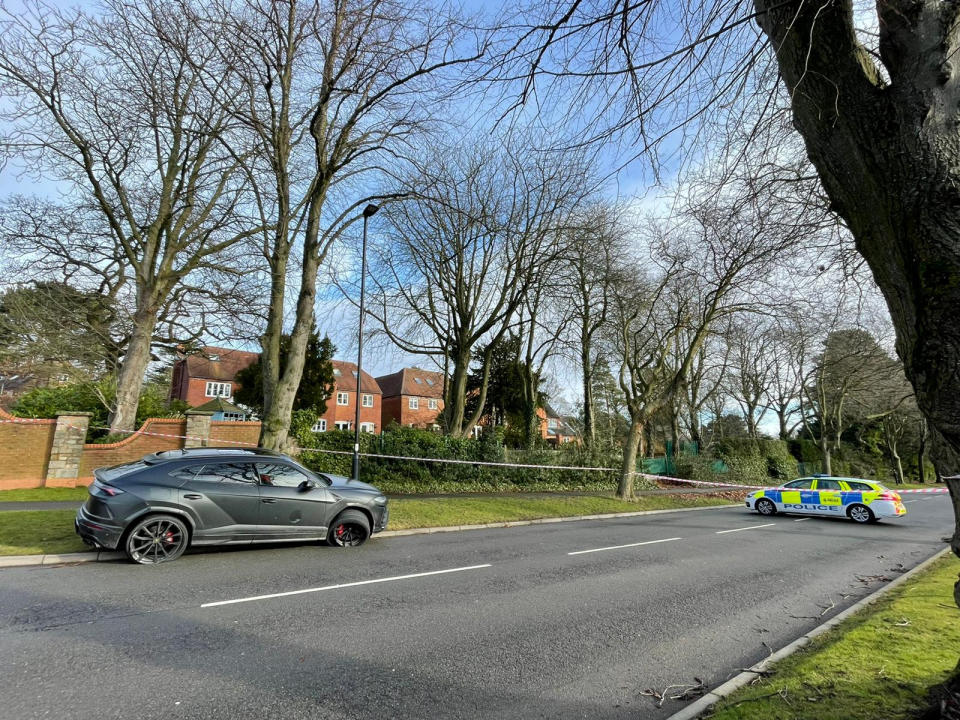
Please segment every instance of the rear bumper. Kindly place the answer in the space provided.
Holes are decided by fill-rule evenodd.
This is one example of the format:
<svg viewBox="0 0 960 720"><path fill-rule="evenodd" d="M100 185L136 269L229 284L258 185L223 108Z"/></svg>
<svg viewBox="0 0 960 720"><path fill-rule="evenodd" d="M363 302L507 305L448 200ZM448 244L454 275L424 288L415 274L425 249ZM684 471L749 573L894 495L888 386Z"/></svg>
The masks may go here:
<svg viewBox="0 0 960 720"><path fill-rule="evenodd" d="M907 515L907 510L901 501L876 501L868 505L876 517L887 519L895 519Z"/></svg>
<svg viewBox="0 0 960 720"><path fill-rule="evenodd" d="M112 550L117 548L123 533L123 528L106 522L102 518L89 516L82 506L78 511L75 521L75 531L83 542L94 547Z"/></svg>

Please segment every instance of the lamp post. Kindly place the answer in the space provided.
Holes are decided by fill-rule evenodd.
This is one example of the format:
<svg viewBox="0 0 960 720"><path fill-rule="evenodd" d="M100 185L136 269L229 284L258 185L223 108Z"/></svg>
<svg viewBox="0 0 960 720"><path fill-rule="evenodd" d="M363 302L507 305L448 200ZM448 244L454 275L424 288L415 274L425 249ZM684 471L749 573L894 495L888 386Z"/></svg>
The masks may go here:
<svg viewBox="0 0 960 720"><path fill-rule="evenodd" d="M357 385L355 423L355 439L353 457L352 478L359 481L360 417L360 412L362 400L362 360L365 289L367 230L368 219L379 210L379 205L369 204L363 209L363 234L361 260L361 281L359 311L357 374L356 381Z"/></svg>

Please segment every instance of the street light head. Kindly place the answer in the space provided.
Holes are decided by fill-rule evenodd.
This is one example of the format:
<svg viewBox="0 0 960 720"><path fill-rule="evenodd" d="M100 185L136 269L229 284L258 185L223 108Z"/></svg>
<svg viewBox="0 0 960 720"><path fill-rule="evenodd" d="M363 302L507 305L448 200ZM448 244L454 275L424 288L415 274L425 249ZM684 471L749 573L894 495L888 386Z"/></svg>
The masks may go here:
<svg viewBox="0 0 960 720"><path fill-rule="evenodd" d="M372 216L379 210L379 206L371 203L366 206L363 211L363 217L368 218Z"/></svg>

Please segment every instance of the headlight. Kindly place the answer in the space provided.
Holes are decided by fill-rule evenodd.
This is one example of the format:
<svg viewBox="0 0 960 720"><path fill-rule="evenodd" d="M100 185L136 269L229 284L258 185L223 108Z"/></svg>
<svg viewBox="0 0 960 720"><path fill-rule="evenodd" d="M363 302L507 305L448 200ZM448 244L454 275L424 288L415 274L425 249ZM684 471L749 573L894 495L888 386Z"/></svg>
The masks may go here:
<svg viewBox="0 0 960 720"><path fill-rule="evenodd" d="M385 505L387 501L387 498L383 495L378 495L372 500L376 504Z"/></svg>

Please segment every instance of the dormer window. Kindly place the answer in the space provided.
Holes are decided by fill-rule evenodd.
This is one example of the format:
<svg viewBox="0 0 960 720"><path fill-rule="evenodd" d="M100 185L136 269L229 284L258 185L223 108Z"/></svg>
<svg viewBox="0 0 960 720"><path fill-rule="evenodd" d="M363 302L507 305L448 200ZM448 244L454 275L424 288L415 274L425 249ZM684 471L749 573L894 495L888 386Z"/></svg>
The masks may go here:
<svg viewBox="0 0 960 720"><path fill-rule="evenodd" d="M209 360L213 362L218 362L220 358L219 354L213 354L209 356Z"/></svg>
<svg viewBox="0 0 960 720"><path fill-rule="evenodd" d="M342 374L340 369L338 368L334 368L333 373L334 376L336 377L340 377L341 375Z"/></svg>

